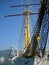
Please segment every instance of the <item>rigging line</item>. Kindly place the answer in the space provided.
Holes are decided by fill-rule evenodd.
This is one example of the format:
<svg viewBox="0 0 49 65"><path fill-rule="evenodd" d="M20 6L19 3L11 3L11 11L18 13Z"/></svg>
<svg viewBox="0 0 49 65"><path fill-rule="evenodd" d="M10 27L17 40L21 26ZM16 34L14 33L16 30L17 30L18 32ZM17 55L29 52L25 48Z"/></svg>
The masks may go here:
<svg viewBox="0 0 49 65"><path fill-rule="evenodd" d="M30 6L30 10L34 12L32 13L37 12L38 12L38 8L39 10L40 6L33 6L35 7Z"/></svg>
<svg viewBox="0 0 49 65"><path fill-rule="evenodd" d="M33 35L35 31L35 29L37 22L36 22L33 27L33 24L31 24L32 28L31 36L33 36ZM31 37L31 38L32 38L33 37Z"/></svg>
<svg viewBox="0 0 49 65"><path fill-rule="evenodd" d="M35 26L33 27L32 25L33 28L31 34L31 36L33 36L33 35L34 31L33 33ZM30 38L32 39L32 37Z"/></svg>
<svg viewBox="0 0 49 65"><path fill-rule="evenodd" d="M34 34L37 22L35 23L34 27L33 27L31 35L33 36ZM37 20L38 21L38 19ZM38 12L39 13L39 12ZM39 14L38 15L39 15ZM33 32L34 31L34 32ZM33 34L32 33L33 33Z"/></svg>
<svg viewBox="0 0 49 65"><path fill-rule="evenodd" d="M24 21L21 29L20 37L18 42L19 44L22 38L22 35L24 28Z"/></svg>

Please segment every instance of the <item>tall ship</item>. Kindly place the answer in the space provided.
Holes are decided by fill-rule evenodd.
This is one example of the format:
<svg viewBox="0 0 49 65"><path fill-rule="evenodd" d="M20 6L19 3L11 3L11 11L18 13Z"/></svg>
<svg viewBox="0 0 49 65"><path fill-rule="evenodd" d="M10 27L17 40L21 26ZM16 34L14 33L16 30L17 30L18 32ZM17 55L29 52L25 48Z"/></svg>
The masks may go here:
<svg viewBox="0 0 49 65"><path fill-rule="evenodd" d="M21 7L19 8L24 7L24 11L22 13L18 14L5 15L4 18L18 16L24 16L25 19L23 23L23 28L22 26L23 30L21 31L24 31L24 47L23 52L18 51L16 56L15 54L11 59L11 60L8 61L12 61L8 64L11 65L49 65L49 51L44 50L46 49L48 35L49 29L49 0L40 0L40 3L36 3L30 2L32 0L25 0L25 1L24 5L23 3L18 5L11 6L9 7L14 8ZM33 23L34 27L31 27L32 22L31 24L30 21L33 22L34 22L32 19L34 15L39 17L37 19L35 26ZM33 10L33 5L35 7L39 6L38 7L37 13L35 10L35 12L31 10L31 6ZM21 40L21 36L20 35L20 39L19 42ZM4 63L2 64L4 65Z"/></svg>

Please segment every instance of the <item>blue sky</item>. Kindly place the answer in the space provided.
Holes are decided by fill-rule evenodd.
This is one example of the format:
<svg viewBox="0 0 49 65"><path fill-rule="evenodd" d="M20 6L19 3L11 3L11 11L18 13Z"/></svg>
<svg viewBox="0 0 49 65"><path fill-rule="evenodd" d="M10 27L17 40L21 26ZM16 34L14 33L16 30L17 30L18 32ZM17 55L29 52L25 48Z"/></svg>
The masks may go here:
<svg viewBox="0 0 49 65"><path fill-rule="evenodd" d="M0 50L8 49L10 47L11 44L13 46L17 48L19 47L19 49L22 49L24 47L24 39L23 39L23 35L21 36L21 40L19 41L20 38L20 35L21 35L21 30L22 30L23 22L24 22L24 16L21 16L21 17L9 17L9 18L3 18L4 15L8 15L8 14L18 14L18 13L23 13L25 8L24 7L21 7L21 8L10 8L11 5L17 5L17 4L22 4L23 3L24 4L25 3L25 0L22 0L20 1L20 0L0 0ZM35 24L35 22L36 22L38 17L37 17L37 15L34 15L31 17L31 21L33 21L33 22L31 22L32 25L31 26L34 27L34 25L33 24ZM31 6L30 8L33 12L37 12L38 11L39 6L35 7L33 6L33 8ZM40 0L32 0L32 2L31 3L35 3L36 2L36 3L39 3L40 2ZM31 30L33 29L31 28ZM49 43L49 40L48 40ZM31 0L30 0L31 1ZM32 32L32 31L31 31ZM22 33L23 34L23 33ZM23 41L22 41L23 40ZM48 44L48 43L47 44Z"/></svg>

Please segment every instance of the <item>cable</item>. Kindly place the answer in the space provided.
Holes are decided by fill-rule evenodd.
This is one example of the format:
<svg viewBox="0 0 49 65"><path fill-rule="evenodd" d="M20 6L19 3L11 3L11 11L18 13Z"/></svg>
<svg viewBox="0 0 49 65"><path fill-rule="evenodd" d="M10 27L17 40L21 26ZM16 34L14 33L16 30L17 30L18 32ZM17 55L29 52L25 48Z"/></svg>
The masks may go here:
<svg viewBox="0 0 49 65"><path fill-rule="evenodd" d="M21 30L20 37L18 43L19 44L22 38L22 34L24 30L24 26L25 22L23 22Z"/></svg>

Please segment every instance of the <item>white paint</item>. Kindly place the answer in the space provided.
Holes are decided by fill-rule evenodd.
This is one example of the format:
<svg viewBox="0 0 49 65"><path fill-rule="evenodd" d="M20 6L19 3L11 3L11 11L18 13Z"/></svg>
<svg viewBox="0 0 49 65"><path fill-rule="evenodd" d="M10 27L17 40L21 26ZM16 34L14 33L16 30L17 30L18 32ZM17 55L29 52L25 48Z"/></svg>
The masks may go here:
<svg viewBox="0 0 49 65"><path fill-rule="evenodd" d="M6 58L2 57L0 59L0 63L3 63L5 59Z"/></svg>

